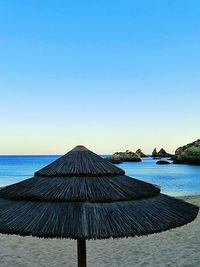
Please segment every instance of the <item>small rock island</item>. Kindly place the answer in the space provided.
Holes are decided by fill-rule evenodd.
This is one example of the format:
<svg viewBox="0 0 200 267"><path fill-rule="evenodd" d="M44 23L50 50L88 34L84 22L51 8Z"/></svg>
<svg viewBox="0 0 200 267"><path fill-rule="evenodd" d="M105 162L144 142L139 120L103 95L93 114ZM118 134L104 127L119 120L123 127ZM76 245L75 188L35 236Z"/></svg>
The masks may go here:
<svg viewBox="0 0 200 267"><path fill-rule="evenodd" d="M166 165L170 164L170 162L165 160L159 160L155 163L159 165Z"/></svg>
<svg viewBox="0 0 200 267"><path fill-rule="evenodd" d="M135 151L135 153L129 150L124 151L126 152L116 152L110 157L106 159L112 163L116 163L114 164L125 162L139 162L143 161L141 159L142 155L143 157L146 156L141 150L137 150L137 154Z"/></svg>
<svg viewBox="0 0 200 267"><path fill-rule="evenodd" d="M135 153L136 154L140 157L149 157L147 155L143 153L141 149L137 149Z"/></svg>
<svg viewBox="0 0 200 267"><path fill-rule="evenodd" d="M152 157L155 158L159 158L170 157L173 155L171 154L167 152L162 148L161 148L158 153L156 148L155 148L152 153Z"/></svg>

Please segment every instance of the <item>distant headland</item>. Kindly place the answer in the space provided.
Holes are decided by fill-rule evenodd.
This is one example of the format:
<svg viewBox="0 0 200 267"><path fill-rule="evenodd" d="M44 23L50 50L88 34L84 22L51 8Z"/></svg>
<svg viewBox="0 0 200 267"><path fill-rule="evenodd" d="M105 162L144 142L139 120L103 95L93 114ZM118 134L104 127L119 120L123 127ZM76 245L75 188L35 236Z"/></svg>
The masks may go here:
<svg viewBox="0 0 200 267"><path fill-rule="evenodd" d="M197 140L193 142L183 146L176 149L175 154L172 158L174 162L174 163L181 164L200 164L200 139Z"/></svg>

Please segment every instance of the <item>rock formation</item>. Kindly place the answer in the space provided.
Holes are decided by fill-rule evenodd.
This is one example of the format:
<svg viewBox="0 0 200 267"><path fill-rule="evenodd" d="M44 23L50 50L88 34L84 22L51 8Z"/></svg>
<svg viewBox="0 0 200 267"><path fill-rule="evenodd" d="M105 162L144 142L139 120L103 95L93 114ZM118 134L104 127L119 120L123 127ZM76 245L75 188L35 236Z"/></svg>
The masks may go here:
<svg viewBox="0 0 200 267"><path fill-rule="evenodd" d="M148 156L144 154L141 150L142 149L138 149L135 153L136 154L140 157L148 157Z"/></svg>
<svg viewBox="0 0 200 267"><path fill-rule="evenodd" d="M171 154L167 152L166 152L162 147L158 153L158 156L161 157L170 157L171 155Z"/></svg>
<svg viewBox="0 0 200 267"><path fill-rule="evenodd" d="M164 160L160 160L156 162L156 164L161 165L171 164L169 163L171 162Z"/></svg>
<svg viewBox="0 0 200 267"><path fill-rule="evenodd" d="M116 157L111 156L111 157L106 158L108 161L114 164L119 164L124 162L120 159L121 158L116 156Z"/></svg>
<svg viewBox="0 0 200 267"><path fill-rule="evenodd" d="M110 158L111 162L112 160L116 160L116 159L121 161L124 162L141 162L141 160L140 156L139 156L135 153L129 150L125 151L127 152L117 152L113 154Z"/></svg>
<svg viewBox="0 0 200 267"><path fill-rule="evenodd" d="M157 157L158 155L157 149L155 148L152 153L152 157Z"/></svg>
<svg viewBox="0 0 200 267"><path fill-rule="evenodd" d="M183 146L176 149L175 154L174 158L173 156L174 163L178 163L193 164L200 164L200 139L197 140L193 142Z"/></svg>
<svg viewBox="0 0 200 267"><path fill-rule="evenodd" d="M171 157L172 155L164 150L162 147L158 153L156 149L157 148L155 148L152 153L152 157L156 158L160 157L159 158L167 157Z"/></svg>
<svg viewBox="0 0 200 267"><path fill-rule="evenodd" d="M175 154L175 155L179 155L187 149L191 147L200 147L200 139L197 140L193 142L183 146L176 149Z"/></svg>

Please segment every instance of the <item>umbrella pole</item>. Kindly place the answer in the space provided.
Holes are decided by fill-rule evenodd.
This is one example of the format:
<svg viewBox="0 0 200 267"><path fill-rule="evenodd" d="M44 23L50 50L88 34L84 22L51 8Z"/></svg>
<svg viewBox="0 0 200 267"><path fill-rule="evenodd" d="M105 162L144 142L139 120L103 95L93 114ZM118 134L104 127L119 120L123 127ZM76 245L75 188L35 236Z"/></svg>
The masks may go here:
<svg viewBox="0 0 200 267"><path fill-rule="evenodd" d="M77 245L78 261L78 267L86 267L86 240L84 239L77 239Z"/></svg>

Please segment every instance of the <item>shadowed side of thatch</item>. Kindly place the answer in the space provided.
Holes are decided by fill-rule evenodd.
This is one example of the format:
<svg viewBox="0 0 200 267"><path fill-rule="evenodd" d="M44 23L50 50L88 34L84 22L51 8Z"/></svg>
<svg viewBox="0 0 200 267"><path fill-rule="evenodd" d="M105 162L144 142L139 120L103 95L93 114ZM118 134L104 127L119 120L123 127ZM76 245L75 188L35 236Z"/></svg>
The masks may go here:
<svg viewBox="0 0 200 267"><path fill-rule="evenodd" d="M106 160L102 158L96 154L85 148L79 147L72 150L60 158L43 168L35 173L35 175L44 176L81 176L102 176L106 175L109 176L124 175L125 173L123 170L115 166Z"/></svg>
<svg viewBox="0 0 200 267"><path fill-rule="evenodd" d="M6 187L0 190L0 197L3 198L19 200L28 200L32 201L37 200L43 201L64 202L69 202L73 201L78 202L110 202L126 200L143 199L158 195L160 193L160 189L153 185L127 176L89 177L42 177L37 176Z"/></svg>
<svg viewBox="0 0 200 267"><path fill-rule="evenodd" d="M69 238L76 239L80 238L93 239L100 239L136 236L151 234L163 231L183 225L192 221L197 215L199 208L193 205L171 197L162 194L152 198L143 200L125 201L109 203L61 203L18 201L0 199L0 232L10 234L29 235L47 238Z"/></svg>

